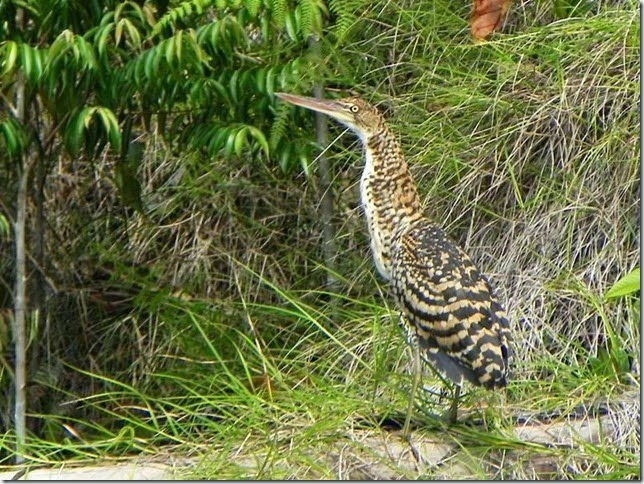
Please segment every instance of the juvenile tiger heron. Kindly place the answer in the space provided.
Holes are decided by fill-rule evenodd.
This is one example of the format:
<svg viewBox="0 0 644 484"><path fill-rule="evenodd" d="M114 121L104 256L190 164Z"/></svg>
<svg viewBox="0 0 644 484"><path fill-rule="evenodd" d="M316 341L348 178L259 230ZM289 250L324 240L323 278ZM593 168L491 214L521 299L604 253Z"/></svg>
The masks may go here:
<svg viewBox="0 0 644 484"><path fill-rule="evenodd" d="M276 92L279 99L332 117L352 130L362 141L365 162L360 184L361 199L368 225L374 262L379 274L393 286L393 292L414 342L415 376L403 431L404 435L408 435L415 394L420 378L420 350L436 371L455 383L453 400L449 413L450 422L456 422L461 387L464 381L492 390L506 386L509 378L510 338L509 323L503 308L486 278L481 274L470 258L440 227L424 216L415 184L398 141L377 109L358 96L335 100L324 100Z"/></svg>

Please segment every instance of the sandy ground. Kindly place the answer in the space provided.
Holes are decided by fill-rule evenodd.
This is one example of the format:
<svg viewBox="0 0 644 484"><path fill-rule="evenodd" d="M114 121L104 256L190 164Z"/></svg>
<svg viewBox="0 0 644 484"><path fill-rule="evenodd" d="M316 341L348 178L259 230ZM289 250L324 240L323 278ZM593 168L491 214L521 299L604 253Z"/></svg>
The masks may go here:
<svg viewBox="0 0 644 484"><path fill-rule="evenodd" d="M173 479L174 467L165 464L138 462L134 460L128 462L104 465L78 467L64 466L53 468L37 468L27 472L18 479L22 480L75 480L79 481L102 480L164 480ZM16 474L16 470L9 472L0 472L0 480L9 482Z"/></svg>
<svg viewBox="0 0 644 484"><path fill-rule="evenodd" d="M477 475L471 473L467 460L469 454L452 442L445 442L439 435L422 431L413 433L410 442L401 438L400 432L385 432L378 430L353 432L350 438L341 439L327 450L325 455L317 457L332 467L338 479L396 479L407 478L417 472L419 476L432 470L434 478L476 479ZM639 391L633 391L604 406L604 411L597 415L588 414L565 418L559 418L551 422L528 419L516 425L514 430L517 441L537 443L574 448L584 442L597 443L606 440L623 447L639 446L640 418ZM207 464L208 456L188 458L177 456L170 450L165 457L161 454L143 456L120 462L105 462L98 465L80 466L76 464L45 468L32 467L17 478L21 480L75 480L79 481L102 480L168 480L185 478L192 471L199 475L210 475L209 472L199 472L199 467ZM547 479L553 476L561 463L553 461L550 455L545 454L542 458L525 462L525 475ZM239 466L248 468L251 476L257 465L257 455L243 453L240 448L236 462ZM0 480L8 481L16 477L17 469L0 472ZM520 453L510 452L505 454L505 459L520 459Z"/></svg>

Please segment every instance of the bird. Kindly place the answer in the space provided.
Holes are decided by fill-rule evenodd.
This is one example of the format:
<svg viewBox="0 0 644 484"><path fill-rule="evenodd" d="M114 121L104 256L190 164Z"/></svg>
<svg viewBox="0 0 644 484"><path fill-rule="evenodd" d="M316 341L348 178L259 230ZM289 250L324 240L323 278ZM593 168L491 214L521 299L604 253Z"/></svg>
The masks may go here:
<svg viewBox="0 0 644 484"><path fill-rule="evenodd" d="M454 383L454 395L448 417L450 423L456 423L461 387L465 381L490 390L506 387L510 378L511 338L509 320L488 279L481 273L467 253L437 224L424 214L417 188L411 174L399 141L377 108L359 96L330 100L285 93L274 93L282 101L327 115L349 128L360 139L363 149L364 165L360 181L360 197L368 228L372 255L377 271L390 285L413 345L415 373L403 433L408 436L415 395L420 378L420 353L436 372Z"/></svg>

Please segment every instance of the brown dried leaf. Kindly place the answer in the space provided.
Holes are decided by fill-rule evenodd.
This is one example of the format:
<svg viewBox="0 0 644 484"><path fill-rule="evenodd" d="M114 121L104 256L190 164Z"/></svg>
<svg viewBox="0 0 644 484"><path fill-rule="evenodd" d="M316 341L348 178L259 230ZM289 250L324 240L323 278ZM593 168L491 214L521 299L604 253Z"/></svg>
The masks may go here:
<svg viewBox="0 0 644 484"><path fill-rule="evenodd" d="M500 24L505 14L509 8L511 0L474 0L474 6L471 19L471 31L473 36L476 41L481 41L488 37Z"/></svg>

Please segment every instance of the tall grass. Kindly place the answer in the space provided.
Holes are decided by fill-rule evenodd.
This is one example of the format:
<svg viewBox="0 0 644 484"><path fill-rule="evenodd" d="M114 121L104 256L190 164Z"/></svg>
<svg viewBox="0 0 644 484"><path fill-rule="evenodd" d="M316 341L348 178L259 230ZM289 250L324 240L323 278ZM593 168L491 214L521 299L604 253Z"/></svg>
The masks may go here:
<svg viewBox="0 0 644 484"><path fill-rule="evenodd" d="M502 395L474 388L464 397L464 413L483 425L445 427L437 417L446 407L437 378L427 370L413 421L419 436L446 441L460 451L459 458L411 469L383 456L376 442L401 420L410 385L409 353L387 288L374 274L356 187L361 165L355 139L338 136L328 153L335 167L338 294L327 294L313 178L282 176L269 167L193 156L176 159L158 139L148 138L145 174L150 217L119 219L102 211L114 194L98 186L70 186L80 194L93 190L96 207L72 220L64 201L52 196L70 177L53 180L48 198L52 224L65 240L52 262L62 269L73 259L77 268L68 282L72 292L80 281L103 281L84 288L85 298L58 295L56 324L87 334L86 346L53 355L39 371L38 383L59 397L36 406L43 437L29 441L32 465L71 460L117 459L136 453L171 452L199 458L191 478L471 477L630 478L639 476L639 425L633 405L611 405L614 432L564 449L523 440L514 431L518 416L568 413L639 389L640 348L639 299L605 300L604 295L615 281L639 264L640 221L639 102L639 5L633 2L596 2L580 17L556 18L549 2L514 2L504 33L483 44L473 44L467 34L467 11L447 2L371 2L347 34L351 42L342 52L328 51L329 82L345 80L388 111L389 121L401 138L429 215L444 226L490 278L508 307L515 342L514 379ZM9 461L14 435L6 433L0 443L0 463ZM542 458L543 468L526 465ZM93 169L108 169L106 159Z"/></svg>

